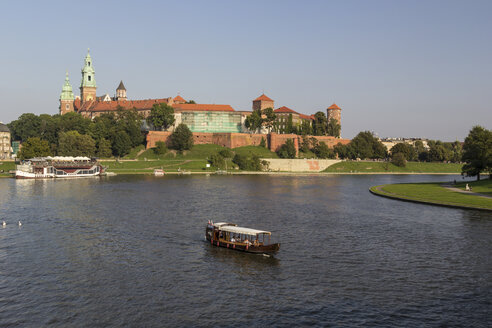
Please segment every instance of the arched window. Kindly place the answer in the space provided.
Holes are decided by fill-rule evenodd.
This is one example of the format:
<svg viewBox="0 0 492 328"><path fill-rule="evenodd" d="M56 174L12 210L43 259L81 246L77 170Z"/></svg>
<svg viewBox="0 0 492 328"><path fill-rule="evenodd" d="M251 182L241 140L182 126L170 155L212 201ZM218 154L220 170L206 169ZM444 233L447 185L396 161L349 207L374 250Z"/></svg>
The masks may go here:
<svg viewBox="0 0 492 328"><path fill-rule="evenodd" d="M88 81L91 81L91 77L92 76L88 75Z"/></svg>
<svg viewBox="0 0 492 328"><path fill-rule="evenodd" d="M92 63L88 62L88 66L92 65L90 64Z"/></svg>

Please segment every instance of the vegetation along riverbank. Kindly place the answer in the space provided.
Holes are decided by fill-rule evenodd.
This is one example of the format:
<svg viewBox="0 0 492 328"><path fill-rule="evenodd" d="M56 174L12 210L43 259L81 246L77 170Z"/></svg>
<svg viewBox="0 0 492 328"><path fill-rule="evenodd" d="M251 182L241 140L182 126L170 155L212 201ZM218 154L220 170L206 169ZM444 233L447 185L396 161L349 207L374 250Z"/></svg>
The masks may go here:
<svg viewBox="0 0 492 328"><path fill-rule="evenodd" d="M463 183L419 183L382 185L376 186L370 188L371 193L381 196L407 201L417 202L436 205L474 209L487 210L492 211L492 179ZM466 184L472 187L472 191L465 191Z"/></svg>

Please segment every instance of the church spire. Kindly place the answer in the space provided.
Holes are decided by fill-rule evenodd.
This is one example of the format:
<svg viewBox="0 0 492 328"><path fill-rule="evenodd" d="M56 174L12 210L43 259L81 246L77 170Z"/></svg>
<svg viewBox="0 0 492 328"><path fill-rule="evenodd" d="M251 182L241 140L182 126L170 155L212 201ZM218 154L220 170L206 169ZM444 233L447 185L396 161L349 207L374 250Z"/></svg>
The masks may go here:
<svg viewBox="0 0 492 328"><path fill-rule="evenodd" d="M81 98L82 102L96 99L96 89L95 72L93 66L92 57L91 59L89 48L87 54L85 58L85 64L82 70L82 79L80 88L81 94Z"/></svg>
<svg viewBox="0 0 492 328"><path fill-rule="evenodd" d="M73 101L74 99L74 97L72 87L69 80L69 76L68 72L66 72L66 76L64 86L63 84L62 91L60 96L60 100L69 100Z"/></svg>
<svg viewBox="0 0 492 328"><path fill-rule="evenodd" d="M63 85L61 94L60 95L60 105L59 109L61 115L74 111L74 97L72 87L70 83L69 78L68 72L66 72L66 76L64 85Z"/></svg>

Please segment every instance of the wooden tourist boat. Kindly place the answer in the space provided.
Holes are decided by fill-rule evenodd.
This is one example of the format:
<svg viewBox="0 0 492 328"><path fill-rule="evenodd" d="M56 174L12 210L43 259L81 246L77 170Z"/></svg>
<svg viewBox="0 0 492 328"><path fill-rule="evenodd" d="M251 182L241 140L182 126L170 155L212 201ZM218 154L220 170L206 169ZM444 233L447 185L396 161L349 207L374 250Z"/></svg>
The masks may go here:
<svg viewBox="0 0 492 328"><path fill-rule="evenodd" d="M279 251L280 243L270 243L271 237L271 232L242 227L238 227L236 224L223 222L215 223L209 221L206 228L206 238L213 246L223 247L245 252L261 254L273 254Z"/></svg>

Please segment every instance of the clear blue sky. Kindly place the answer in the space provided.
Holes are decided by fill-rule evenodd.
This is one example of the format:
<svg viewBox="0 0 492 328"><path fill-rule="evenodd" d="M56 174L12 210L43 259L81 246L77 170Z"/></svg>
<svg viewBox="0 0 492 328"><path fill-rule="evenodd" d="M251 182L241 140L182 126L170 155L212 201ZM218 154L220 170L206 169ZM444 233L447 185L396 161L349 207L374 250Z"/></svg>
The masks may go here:
<svg viewBox="0 0 492 328"><path fill-rule="evenodd" d="M0 81L0 121L9 122L25 112L54 114L58 112L58 100L65 74L68 69L75 94L79 95L80 73L87 48L91 49L99 95L107 93L113 95L120 80L124 81L130 99L160 98L178 95L204 103L230 104L237 110L251 110L251 101L264 92L275 101L276 107L287 106L306 115L325 109L335 101L342 109L342 137L351 138L363 130L372 130L382 137L424 137L448 141L463 140L472 126L478 124L492 129L492 1L199 1L9 1L2 4L0 27L2 74Z"/></svg>

